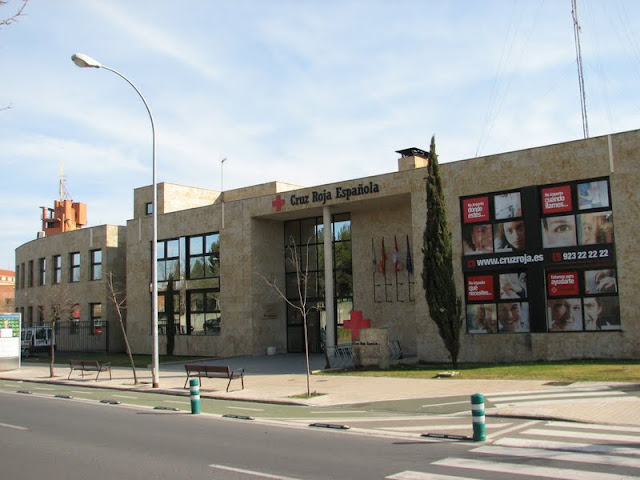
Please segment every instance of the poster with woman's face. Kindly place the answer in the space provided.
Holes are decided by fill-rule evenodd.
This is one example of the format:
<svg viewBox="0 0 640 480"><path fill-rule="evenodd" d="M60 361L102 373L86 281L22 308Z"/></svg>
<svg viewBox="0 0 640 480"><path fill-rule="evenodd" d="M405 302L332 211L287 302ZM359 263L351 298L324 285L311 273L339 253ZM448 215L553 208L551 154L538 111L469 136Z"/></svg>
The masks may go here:
<svg viewBox="0 0 640 480"><path fill-rule="evenodd" d="M546 248L573 246L577 245L575 216L571 215L565 215L567 216L548 217L542 218L543 247Z"/></svg>
<svg viewBox="0 0 640 480"><path fill-rule="evenodd" d="M521 250L525 248L526 244L525 229L524 220L515 220L498 224L495 230L494 243L494 248L496 252L505 251Z"/></svg>
<svg viewBox="0 0 640 480"><path fill-rule="evenodd" d="M547 315L548 321L548 329L553 332L558 331L581 331L583 323L582 308L582 302L580 298L569 298L567 299L556 299L548 301Z"/></svg>
<svg viewBox="0 0 640 480"><path fill-rule="evenodd" d="M577 224L579 245L587 245L613 243L613 216L611 211L605 211L607 212L587 213L581 214L577 216Z"/></svg>

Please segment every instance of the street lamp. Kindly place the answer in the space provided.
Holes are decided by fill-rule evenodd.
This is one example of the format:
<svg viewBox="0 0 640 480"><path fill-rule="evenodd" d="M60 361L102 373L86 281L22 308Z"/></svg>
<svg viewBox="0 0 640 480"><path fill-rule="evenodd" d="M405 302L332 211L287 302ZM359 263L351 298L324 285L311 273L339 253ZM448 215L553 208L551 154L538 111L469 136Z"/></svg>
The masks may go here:
<svg viewBox="0 0 640 480"><path fill-rule="evenodd" d="M222 229L223 231L225 227L224 206L224 190L223 175L223 171L224 163L227 159L226 157L221 160L221 185L222 215Z"/></svg>
<svg viewBox="0 0 640 480"><path fill-rule="evenodd" d="M152 215L153 230L152 237L152 286L152 384L153 388L159 388L159 364L158 341L158 292L157 269L157 194L156 171L156 151L155 128L152 114L148 105L143 95L133 83L121 73L109 67L103 65L94 59L84 54L76 53L71 58L75 65L82 68L102 68L114 73L126 81L136 92L142 100L150 118L152 133L153 182Z"/></svg>

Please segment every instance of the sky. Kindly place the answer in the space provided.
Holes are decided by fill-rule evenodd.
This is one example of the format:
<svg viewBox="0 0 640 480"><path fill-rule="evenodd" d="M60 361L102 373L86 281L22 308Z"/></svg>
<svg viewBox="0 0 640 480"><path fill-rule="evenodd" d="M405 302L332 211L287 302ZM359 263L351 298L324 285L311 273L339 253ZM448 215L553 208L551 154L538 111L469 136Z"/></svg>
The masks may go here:
<svg viewBox="0 0 640 480"><path fill-rule="evenodd" d="M75 67L70 55L80 52L125 75L142 92L154 117L157 151L157 181L221 190L277 181L312 186L397 171L397 150L412 147L427 149L434 134L440 163L444 163L584 138L571 0L136 0L31 0L17 23L0 27L0 216L0 269L15 270L15 248L34 239L41 228L41 206L51 207L58 198L61 167L70 198L88 205L88 225L123 224L133 216L133 189L152 184L152 136L149 115L133 88L109 70ZM635 0L577 0L589 136L597 136L640 128L640 3ZM11 0L0 8L0 20L9 17L21 3Z"/></svg>

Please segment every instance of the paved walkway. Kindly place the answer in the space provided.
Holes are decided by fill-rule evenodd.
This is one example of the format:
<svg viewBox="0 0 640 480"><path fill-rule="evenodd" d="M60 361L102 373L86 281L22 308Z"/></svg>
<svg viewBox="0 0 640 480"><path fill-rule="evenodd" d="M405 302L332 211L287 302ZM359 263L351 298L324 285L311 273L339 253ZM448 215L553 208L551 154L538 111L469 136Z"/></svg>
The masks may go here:
<svg viewBox="0 0 640 480"><path fill-rule="evenodd" d="M307 393L307 380L304 356L288 354L282 355L232 358L197 362L245 369L244 391L239 380L233 380L229 392L225 392L227 381L222 379L208 379L203 381L200 393L202 397L276 403L332 406L387 401L385 408L393 408L393 402L414 399L426 399L483 394L488 400L487 414L530 417L619 425L640 425L640 383L584 382L562 385L546 381L484 380L466 380L458 378L413 379L355 376L313 375L309 377L310 392L321 394L307 399L298 397ZM99 388L148 391L170 394L188 394L184 387L186 377L183 364L160 365L160 388L154 389L151 385L151 372L149 368L137 369L138 385L134 382L131 368L113 368L111 381L107 373L102 373L96 383L94 373L82 377L79 372L74 372L68 381L69 366L61 364L55 366L55 378L49 378L49 365L24 362L19 370L0 372L0 379L89 386ZM325 362L320 354L311 357L311 371L321 371ZM568 395L580 395L580 391L588 393L579 399L570 399ZM496 406L490 407L492 399L502 399L493 402ZM520 397L517 402L509 402L515 397Z"/></svg>

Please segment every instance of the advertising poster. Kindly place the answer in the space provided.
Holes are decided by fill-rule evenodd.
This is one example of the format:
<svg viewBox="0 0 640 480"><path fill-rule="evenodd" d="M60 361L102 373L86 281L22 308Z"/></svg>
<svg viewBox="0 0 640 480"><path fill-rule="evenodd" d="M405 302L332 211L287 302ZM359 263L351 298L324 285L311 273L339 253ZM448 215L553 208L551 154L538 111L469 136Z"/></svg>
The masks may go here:
<svg viewBox="0 0 640 480"><path fill-rule="evenodd" d="M0 370L4 371L9 370L20 368L21 342L20 338L21 332L21 317L19 313L13 314L0 314Z"/></svg>
<svg viewBox="0 0 640 480"><path fill-rule="evenodd" d="M465 274L467 331L473 333L568 332L621 330L618 294L613 213L608 178L598 178L551 185L525 187L516 191L494 192L460 199L462 218L461 226L463 250L462 267Z"/></svg>
<svg viewBox="0 0 640 480"><path fill-rule="evenodd" d="M484 196L482 197L470 198L463 201L463 223L474 223L487 221L490 219L489 196Z"/></svg>

